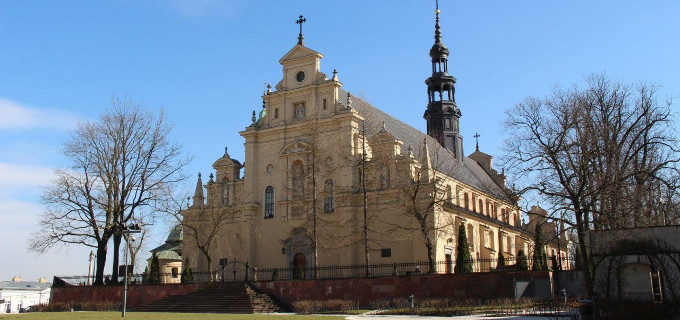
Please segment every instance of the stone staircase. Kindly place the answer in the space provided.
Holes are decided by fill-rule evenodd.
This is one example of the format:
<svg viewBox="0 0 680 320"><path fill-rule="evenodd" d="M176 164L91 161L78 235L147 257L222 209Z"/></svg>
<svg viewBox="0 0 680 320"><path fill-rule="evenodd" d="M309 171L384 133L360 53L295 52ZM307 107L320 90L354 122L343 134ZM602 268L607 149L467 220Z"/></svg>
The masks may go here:
<svg viewBox="0 0 680 320"><path fill-rule="evenodd" d="M287 311L288 309L280 303L277 302L275 298L263 293L259 292L248 284L244 282L226 282L224 283L213 283L187 294L181 295L171 295L147 305L136 308L135 311L142 312L169 312L192 313L266 313Z"/></svg>

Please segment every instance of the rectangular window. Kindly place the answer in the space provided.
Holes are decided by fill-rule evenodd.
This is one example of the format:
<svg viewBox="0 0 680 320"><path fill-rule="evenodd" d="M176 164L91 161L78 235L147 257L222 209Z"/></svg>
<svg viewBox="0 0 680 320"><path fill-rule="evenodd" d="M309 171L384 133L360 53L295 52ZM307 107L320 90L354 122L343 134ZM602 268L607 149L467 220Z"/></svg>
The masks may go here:
<svg viewBox="0 0 680 320"><path fill-rule="evenodd" d="M279 113L278 115L279 111L278 113L279 109L277 108L275 108L274 111L274 117L275 119L279 117Z"/></svg>
<svg viewBox="0 0 680 320"><path fill-rule="evenodd" d="M174 267L176 268L172 268L171 270L172 274L172 278L177 278L179 276L178 269L179 268Z"/></svg>
<svg viewBox="0 0 680 320"><path fill-rule="evenodd" d="M381 249L381 257L384 258L391 257L391 248L385 248Z"/></svg>
<svg viewBox="0 0 680 320"><path fill-rule="evenodd" d="M324 99L322 101L322 106L323 110L326 110L327 108L327 101L328 100Z"/></svg>

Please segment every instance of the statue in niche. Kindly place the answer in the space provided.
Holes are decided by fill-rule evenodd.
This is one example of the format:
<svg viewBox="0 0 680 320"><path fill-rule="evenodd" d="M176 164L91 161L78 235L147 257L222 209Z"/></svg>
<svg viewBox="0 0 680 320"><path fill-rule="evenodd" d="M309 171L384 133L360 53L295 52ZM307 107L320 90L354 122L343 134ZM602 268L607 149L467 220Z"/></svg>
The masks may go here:
<svg viewBox="0 0 680 320"><path fill-rule="evenodd" d="M300 103L296 104L294 108L295 108L294 113L296 119L298 119L304 117L306 112L304 103Z"/></svg>

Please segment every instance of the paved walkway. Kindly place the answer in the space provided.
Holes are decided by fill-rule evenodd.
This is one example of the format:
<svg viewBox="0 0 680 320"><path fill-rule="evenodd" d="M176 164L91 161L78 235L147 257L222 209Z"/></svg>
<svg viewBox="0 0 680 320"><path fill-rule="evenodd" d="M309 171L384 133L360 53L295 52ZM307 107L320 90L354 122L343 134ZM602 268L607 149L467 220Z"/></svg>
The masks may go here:
<svg viewBox="0 0 680 320"><path fill-rule="evenodd" d="M540 320L555 319L548 317L526 316L493 317L486 316L480 315L464 316L450 317L433 317L421 316L399 315L357 315L355 316L349 316L345 318L348 320L405 320L409 319L426 320L440 320L444 319L467 320L497 320L501 319L506 320ZM559 319L570 319L563 317Z"/></svg>

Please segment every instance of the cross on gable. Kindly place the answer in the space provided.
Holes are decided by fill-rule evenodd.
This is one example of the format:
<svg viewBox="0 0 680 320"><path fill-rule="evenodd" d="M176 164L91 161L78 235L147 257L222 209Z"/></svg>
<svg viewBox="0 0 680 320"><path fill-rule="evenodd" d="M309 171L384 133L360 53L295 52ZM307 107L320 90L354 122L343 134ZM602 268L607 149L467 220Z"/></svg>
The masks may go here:
<svg viewBox="0 0 680 320"><path fill-rule="evenodd" d="M302 24L306 22L306 18L303 17L303 15L300 15L298 20L295 21L296 24L300 24L299 25L300 30L298 40L298 44L303 45L304 45L303 40L304 39L302 33Z"/></svg>
<svg viewBox="0 0 680 320"><path fill-rule="evenodd" d="M478 143L479 139L477 139L481 136L480 134L476 132L474 136L472 136L476 138L476 151L479 151L479 145Z"/></svg>

